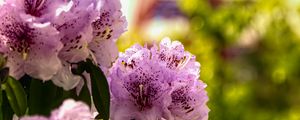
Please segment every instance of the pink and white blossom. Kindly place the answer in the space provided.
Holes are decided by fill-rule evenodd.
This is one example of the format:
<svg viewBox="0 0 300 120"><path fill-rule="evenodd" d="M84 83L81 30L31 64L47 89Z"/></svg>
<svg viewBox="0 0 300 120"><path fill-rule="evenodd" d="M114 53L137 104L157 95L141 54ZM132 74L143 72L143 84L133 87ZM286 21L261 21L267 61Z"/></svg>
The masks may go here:
<svg viewBox="0 0 300 120"><path fill-rule="evenodd" d="M112 95L111 102L111 119L114 120L130 119L141 120L156 120L160 119L177 120L207 120L209 110L207 107L206 103L208 99L205 89L206 85L199 80L200 64L196 61L195 56L186 51L181 43L177 41L172 42L167 38L162 40L158 46L154 45L152 48L143 47L139 45L135 45L125 51L125 53L120 53L119 57L113 67L109 76L110 82L110 87Z"/></svg>
<svg viewBox="0 0 300 120"><path fill-rule="evenodd" d="M10 75L18 79L26 74L38 79L47 80L51 79L54 74L56 74L57 70L61 68L60 61L58 57L58 53L61 49L62 45L59 39L60 38L57 30L48 23L41 23L29 22L23 19L21 15L20 16L20 11L10 4L4 4L0 9L0 52L4 54L8 58L7 65L10 69Z"/></svg>
<svg viewBox="0 0 300 120"><path fill-rule="evenodd" d="M117 57L118 51L116 44L116 40L126 29L127 24L125 19L122 15L120 1L118 0L109 1L107 0L90 0L84 1L74 0L69 2L72 4L67 11L62 12L60 16L64 17L56 17L60 20L55 20L54 24L59 31L63 37L61 40L64 45L62 49L59 54L60 59L64 62L63 66L68 68L64 69L66 70L70 69L68 63L74 63L85 60L87 58L92 58L101 68L105 73L107 73L112 64ZM64 72L59 72L53 79L54 83L59 86L64 87L65 91L74 88L78 83L78 79L72 79L79 77L72 74L63 74L66 73L71 73L69 70ZM56 79L60 76L65 76L65 78L71 78L69 79L63 80L65 82L57 82L62 80ZM78 87L79 91L82 85L79 85ZM81 81L79 83L82 83L82 79Z"/></svg>
<svg viewBox="0 0 300 120"><path fill-rule="evenodd" d="M81 102L77 102L71 99L66 99L60 107L52 111L50 116L48 117L36 115L34 116L26 116L21 118L20 120L90 120L92 119L92 115L90 109L85 103Z"/></svg>

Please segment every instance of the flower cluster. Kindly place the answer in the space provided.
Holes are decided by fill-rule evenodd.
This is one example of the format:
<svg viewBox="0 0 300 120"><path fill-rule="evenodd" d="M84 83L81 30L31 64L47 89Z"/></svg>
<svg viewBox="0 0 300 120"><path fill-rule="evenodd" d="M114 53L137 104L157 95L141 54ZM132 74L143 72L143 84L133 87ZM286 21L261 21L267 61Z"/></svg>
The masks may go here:
<svg viewBox="0 0 300 120"><path fill-rule="evenodd" d="M21 118L20 120L90 120L92 119L92 115L89 107L85 104L81 102L77 102L71 99L68 99L63 102L63 104L57 109L53 110L50 117L40 116L26 116Z"/></svg>
<svg viewBox="0 0 300 120"><path fill-rule="evenodd" d="M27 106L27 97L31 101L36 101L45 98L32 97L28 97L37 91L36 89L43 86L38 83L31 85L14 82L14 87L1 78L0 84L4 87L7 95L8 101L16 114L23 120L89 120L94 118L91 113L89 106L94 107L100 114L96 117L103 117L103 119L108 119L110 111L110 119L117 120L207 120L209 110L206 104L208 100L207 94L205 90L206 84L199 80L200 64L196 61L195 56L184 50L183 45L177 41L172 42L167 38L162 40L159 45L155 45L151 48L135 45L124 52L126 53L119 53L115 42L118 38L126 29L127 23L120 10L121 6L119 0L4 0L0 0L0 54L7 58L6 66L9 70L9 75L19 80L25 75L28 75L34 79L39 79L44 81L51 80L55 85L64 88L53 91L53 97L58 98L62 101L69 97L74 99L85 100L89 105L71 100L66 100L61 107L51 112L50 117L40 116L28 116L22 117L31 106ZM50 82L44 90L51 90L53 84ZM77 96L72 94L75 87L77 87ZM42 95L44 91L41 91L35 95ZM23 89L29 86L29 92ZM109 103L109 99L112 106L102 104ZM7 74L4 74L3 79L7 79ZM20 95L16 97L10 97L8 96ZM18 111L18 107L22 107L22 109ZM87 82L86 86L82 85Z"/></svg>
<svg viewBox="0 0 300 120"><path fill-rule="evenodd" d="M200 64L194 59L196 57L185 51L183 45L177 41L172 42L167 37L160 42L159 46L155 45L149 49L147 47L143 47L139 45L135 45L124 52L126 53L120 53L119 57L113 67L109 76L111 93L112 93L111 104L111 119L116 120L132 119L139 120L158 120L162 119L175 120L207 120L209 110L206 104L208 98L205 90L206 84L199 80Z"/></svg>
<svg viewBox="0 0 300 120"><path fill-rule="evenodd" d="M88 58L92 59L104 70L111 66L112 62L117 58L118 52L115 42L118 37L125 31L127 24L120 10L121 6L119 0L6 0L0 4L0 51L7 59L7 65L10 69L10 75L18 79L27 74L34 78L44 80L51 80L58 86L62 87L66 90L69 90L75 87L81 79L79 76L73 75L71 71L72 63L76 63L80 61L84 61Z"/></svg>

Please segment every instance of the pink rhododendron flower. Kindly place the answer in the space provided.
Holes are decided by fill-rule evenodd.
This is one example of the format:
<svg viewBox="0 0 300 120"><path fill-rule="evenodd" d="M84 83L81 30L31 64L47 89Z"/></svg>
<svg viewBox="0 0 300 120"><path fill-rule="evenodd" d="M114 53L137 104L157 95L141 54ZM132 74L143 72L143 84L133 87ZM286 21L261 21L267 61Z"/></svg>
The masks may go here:
<svg viewBox="0 0 300 120"><path fill-rule="evenodd" d="M90 109L87 105L82 102L77 102L71 99L68 99L63 102L63 103L59 108L52 111L51 116L47 117L41 116L35 115L37 116L26 116L21 118L20 120L90 120L92 119L92 115Z"/></svg>
<svg viewBox="0 0 300 120"><path fill-rule="evenodd" d="M126 31L127 24L126 20L124 16L122 16L120 0L100 0L101 5L100 9L97 13L97 18L92 22L93 32L93 40L88 44L89 48L95 57L96 61L101 68L106 72L108 72L104 70L110 67L111 67L112 62L117 58L118 54L118 50L115 42L120 36L120 35Z"/></svg>
<svg viewBox="0 0 300 120"><path fill-rule="evenodd" d="M57 70L61 68L60 61L58 57L58 53L62 47L62 45L59 39L58 31L48 23L41 24L41 23L28 22L28 21L23 19L20 13L23 12L16 8L18 7L7 3L1 6L0 11L0 52L4 54L8 59L7 65L10 69L10 75L18 79L26 74L38 79L47 80L51 79L54 74L56 74Z"/></svg>
<svg viewBox="0 0 300 120"><path fill-rule="evenodd" d="M69 63L79 62L84 60L90 56L92 56L95 61L102 69L106 74L109 68L114 60L116 59L118 54L118 50L116 44L116 40L125 30L127 25L125 19L120 11L121 7L119 0L107 1L109 0L91 0L83 1L75 0L69 2L73 4L66 12L62 12L62 17L54 22L63 37L61 41L64 45L63 49L60 51L59 56L63 62L64 70L68 71L60 71L53 79L55 84L62 87L66 90L74 88L79 82L83 82L84 81L77 78L80 76L73 75L70 70L71 66ZM79 84L78 89L82 88L82 84ZM60 79L62 78L70 78L68 79Z"/></svg>
<svg viewBox="0 0 300 120"><path fill-rule="evenodd" d="M68 3L63 10L58 13L56 19L53 19L52 23L57 29L60 33L60 36L62 36L61 41L63 43L63 47L58 56L62 62L63 67L52 79L53 83L58 86L62 87L66 90L69 90L77 86L81 79L81 77L76 75L72 74L71 69L71 63L76 63L87 59L90 53L88 46L88 44L92 39L92 28L91 23L95 18L95 14L96 10L95 10L93 1L73 1L65 2Z"/></svg>
<svg viewBox="0 0 300 120"><path fill-rule="evenodd" d="M177 41L172 42L167 38L162 40L159 46L154 45L152 48L143 47L139 45L135 45L124 52L126 53L120 53L119 57L114 65L113 65L111 73L109 77L110 81L110 87L112 95L111 102L111 119L114 120L130 119L141 120L155 120L159 119L178 120L206 120L209 110L206 105L208 98L204 89L206 86L203 82L199 81L200 64L195 60L195 56L185 51L183 45Z"/></svg>

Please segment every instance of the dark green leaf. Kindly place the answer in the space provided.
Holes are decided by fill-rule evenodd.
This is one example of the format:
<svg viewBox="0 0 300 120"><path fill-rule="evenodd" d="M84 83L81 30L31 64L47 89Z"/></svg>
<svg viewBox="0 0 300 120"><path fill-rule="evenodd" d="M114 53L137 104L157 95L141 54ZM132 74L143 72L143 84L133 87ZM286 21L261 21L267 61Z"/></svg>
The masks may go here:
<svg viewBox="0 0 300 120"><path fill-rule="evenodd" d="M107 80L104 74L100 68L92 63L92 61L88 59L86 63L86 71L90 74L92 86L92 93L93 101L95 104L97 110L98 110L101 119L108 120L109 118L110 97L110 94Z"/></svg>
<svg viewBox="0 0 300 120"><path fill-rule="evenodd" d="M0 108L2 106L3 102L3 96L1 86L0 87Z"/></svg>
<svg viewBox="0 0 300 120"><path fill-rule="evenodd" d="M12 120L14 112L13 111L9 104L8 100L6 96L6 93L3 91L1 91L2 93L3 104L2 105L0 108L0 120Z"/></svg>
<svg viewBox="0 0 300 120"><path fill-rule="evenodd" d="M33 78L28 75L25 75L18 80L20 82L24 89L27 95L27 99L29 99L29 92L31 81Z"/></svg>
<svg viewBox="0 0 300 120"><path fill-rule="evenodd" d="M84 102L90 106L91 104L91 96L86 83L85 85L84 83L84 85L80 92L77 100L79 100Z"/></svg>
<svg viewBox="0 0 300 120"><path fill-rule="evenodd" d="M21 116L25 114L27 107L27 97L25 92L23 88L19 82L20 81L18 81L11 77L8 77L5 83L4 83L0 86L3 87L6 93L6 95L10 105L17 116Z"/></svg>
<svg viewBox="0 0 300 120"><path fill-rule="evenodd" d="M8 68L3 68L5 69L1 69L0 72L0 120L3 120L4 115L2 114L4 114L3 111L2 107L3 105L3 94L2 90L1 83L4 82L4 79L5 81L8 75L8 71L9 73ZM1 63L1 59L0 61Z"/></svg>
<svg viewBox="0 0 300 120"><path fill-rule="evenodd" d="M80 62L75 64L78 66L76 68L72 68L71 70L73 74L78 75L82 75L82 74L86 68L85 67L85 62L83 61Z"/></svg>
<svg viewBox="0 0 300 120"><path fill-rule="evenodd" d="M0 85L2 81L3 83L7 78L9 73L9 69L8 68L4 68L0 70Z"/></svg>
<svg viewBox="0 0 300 120"><path fill-rule="evenodd" d="M2 90L0 88L0 120L3 120L3 108L2 110L3 99Z"/></svg>
<svg viewBox="0 0 300 120"><path fill-rule="evenodd" d="M51 105L50 108L53 109L57 108L62 104L64 100L69 98L76 99L77 99L77 97L75 89L67 91L64 91L64 89L60 87L57 87L55 99L53 100Z"/></svg>
<svg viewBox="0 0 300 120"><path fill-rule="evenodd" d="M0 69L4 67L6 63L7 59L8 58L6 58L2 55L0 55Z"/></svg>
<svg viewBox="0 0 300 120"><path fill-rule="evenodd" d="M61 88L56 86L51 82L53 81L42 82L44 81L40 80L33 79L31 82L30 87L30 91L29 89L30 94L29 99L29 114L31 115L35 114L46 115L46 116L50 115L51 110L52 110L59 107L65 99L71 98L76 99L78 99L75 89L67 91L65 91Z"/></svg>
<svg viewBox="0 0 300 120"><path fill-rule="evenodd" d="M36 114L45 115L49 115L53 107L52 104L55 103L56 98L58 93L58 87L55 86L51 81L43 82L42 80L32 79L30 86L30 89L29 94L30 92L29 99L29 114L31 115Z"/></svg>

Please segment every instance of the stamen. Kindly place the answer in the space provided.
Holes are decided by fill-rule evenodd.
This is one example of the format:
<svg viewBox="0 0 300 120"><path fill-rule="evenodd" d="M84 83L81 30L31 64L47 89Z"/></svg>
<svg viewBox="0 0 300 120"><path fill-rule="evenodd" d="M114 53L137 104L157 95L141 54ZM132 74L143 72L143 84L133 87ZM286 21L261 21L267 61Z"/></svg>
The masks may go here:
<svg viewBox="0 0 300 120"><path fill-rule="evenodd" d="M28 53L24 51L21 53L22 55L23 60L26 60L28 57Z"/></svg>
<svg viewBox="0 0 300 120"><path fill-rule="evenodd" d="M191 59L191 55L189 53L188 56L184 56L184 57L180 62L176 69L180 70L181 69L185 67L190 60Z"/></svg>
<svg viewBox="0 0 300 120"><path fill-rule="evenodd" d="M45 2L45 0L36 0L39 1L41 1L38 5L36 8L35 6L36 10L38 10L42 7ZM34 7L36 3L37 2L34 2Z"/></svg>
<svg viewBox="0 0 300 120"><path fill-rule="evenodd" d="M140 91L139 95L142 99L143 93L143 85L141 83L139 86L139 93Z"/></svg>
<svg viewBox="0 0 300 120"><path fill-rule="evenodd" d="M34 11L35 10L36 2L34 2L30 1L32 2L32 6L30 7L30 11Z"/></svg>

